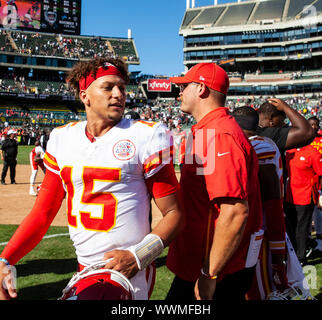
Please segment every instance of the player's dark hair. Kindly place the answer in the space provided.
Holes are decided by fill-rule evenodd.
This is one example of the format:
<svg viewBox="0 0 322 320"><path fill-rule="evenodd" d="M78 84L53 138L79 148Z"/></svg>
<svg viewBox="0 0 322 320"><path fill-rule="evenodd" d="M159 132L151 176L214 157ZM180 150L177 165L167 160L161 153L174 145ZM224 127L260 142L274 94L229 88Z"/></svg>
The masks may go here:
<svg viewBox="0 0 322 320"><path fill-rule="evenodd" d="M256 110L251 107L245 106L237 108L231 114L235 119L236 121L243 130L254 131L257 129L259 120L259 116Z"/></svg>
<svg viewBox="0 0 322 320"><path fill-rule="evenodd" d="M275 106L268 102L264 102L259 108L258 111L257 109L258 114L262 114L269 118L274 118L272 117L280 116L286 118L286 116L285 112L278 110Z"/></svg>
<svg viewBox="0 0 322 320"><path fill-rule="evenodd" d="M103 67L105 63L110 63L117 67L121 73L127 85L129 81L129 76L127 64L119 57L115 58L107 58L99 57L88 61L81 61L74 65L72 69L69 72L66 78L66 81L69 86L75 90L77 95L79 94L79 82L81 78L85 77L91 73L96 74L97 70L101 67Z"/></svg>

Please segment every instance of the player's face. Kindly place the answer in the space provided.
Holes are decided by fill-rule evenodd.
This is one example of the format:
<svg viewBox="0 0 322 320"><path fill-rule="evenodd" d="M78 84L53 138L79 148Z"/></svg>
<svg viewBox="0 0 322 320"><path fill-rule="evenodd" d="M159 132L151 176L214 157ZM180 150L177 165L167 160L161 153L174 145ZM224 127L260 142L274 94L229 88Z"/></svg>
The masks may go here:
<svg viewBox="0 0 322 320"><path fill-rule="evenodd" d="M193 111L193 107L195 104L195 99L197 96L197 83L191 82L193 83L189 83L180 85L180 94L179 94L181 102L181 106L180 107L182 111L191 114Z"/></svg>
<svg viewBox="0 0 322 320"><path fill-rule="evenodd" d="M88 120L101 120L111 122L115 124L121 120L124 111L126 99L126 87L125 83L123 79L115 75L107 75L97 79L87 88L86 93L86 98L84 102L86 107L87 116Z"/></svg>

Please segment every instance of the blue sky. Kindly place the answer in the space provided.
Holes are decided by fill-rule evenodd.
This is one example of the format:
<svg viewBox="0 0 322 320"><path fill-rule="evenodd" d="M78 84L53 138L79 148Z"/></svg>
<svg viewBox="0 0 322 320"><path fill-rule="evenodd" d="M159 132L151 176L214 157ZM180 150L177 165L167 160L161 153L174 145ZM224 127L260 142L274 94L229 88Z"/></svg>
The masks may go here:
<svg viewBox="0 0 322 320"><path fill-rule="evenodd" d="M161 74L170 76L179 74L184 71L183 60L183 37L179 35L179 30L186 8L186 0L97 0L82 0L81 35L87 35L121 37L127 37L128 28L132 30L132 36L135 42L141 63L130 67L130 71L140 71L146 74ZM210 5L214 4L214 0L195 0L196 7ZM218 0L218 4L229 2L235 2L235 0Z"/></svg>

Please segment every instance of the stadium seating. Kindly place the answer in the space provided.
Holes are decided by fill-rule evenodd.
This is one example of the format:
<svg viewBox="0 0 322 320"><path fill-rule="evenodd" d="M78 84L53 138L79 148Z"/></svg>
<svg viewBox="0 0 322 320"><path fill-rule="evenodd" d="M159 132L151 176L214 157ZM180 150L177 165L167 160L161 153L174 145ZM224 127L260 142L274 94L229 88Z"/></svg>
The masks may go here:
<svg viewBox="0 0 322 320"><path fill-rule="evenodd" d="M16 52L23 55L28 55L50 57L60 57L76 59L89 59L98 56L120 56L132 63L139 63L139 59L132 39L113 38L89 36L81 36L59 35L46 33L22 31L16 30L12 31L0 29L0 51L5 52Z"/></svg>
<svg viewBox="0 0 322 320"><path fill-rule="evenodd" d="M192 8L186 11L180 28L183 30L189 28L193 29L198 26L231 26L238 25L242 26L248 24L260 24L264 21L272 20L276 22L283 21L287 21L293 19L297 19L304 16L308 13L311 13L309 8L312 4L317 12L322 11L322 1L306 0L268 0L266 1L244 1L227 3L212 7L207 6L196 8Z"/></svg>
<svg viewBox="0 0 322 320"><path fill-rule="evenodd" d="M218 22L217 26L227 26L239 24L243 25L246 24L255 5L254 3L245 3L244 5L240 6L230 6L223 16Z"/></svg>

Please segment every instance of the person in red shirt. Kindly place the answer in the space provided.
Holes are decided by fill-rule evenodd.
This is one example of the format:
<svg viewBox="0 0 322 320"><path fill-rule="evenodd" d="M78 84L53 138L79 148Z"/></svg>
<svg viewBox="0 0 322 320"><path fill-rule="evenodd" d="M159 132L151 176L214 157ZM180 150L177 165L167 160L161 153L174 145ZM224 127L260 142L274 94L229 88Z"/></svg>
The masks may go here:
<svg viewBox="0 0 322 320"><path fill-rule="evenodd" d="M286 187L286 199L285 208L287 232L289 235L299 260L303 266L307 263L306 254L305 256L310 231L310 227L312 220L312 216L315 204L317 204L319 196L318 192L321 188L322 170L322 156L313 146L309 145L304 147L295 149L288 150L286 153L286 163L289 176Z"/></svg>
<svg viewBox="0 0 322 320"><path fill-rule="evenodd" d="M313 250L317 250L321 252L322 252L322 196L320 193L319 197L319 201L317 205L315 207L313 213L314 226L316 233L316 246L314 243L313 247ZM322 154L322 133L320 129L320 121L316 116L309 118L308 121L312 127L315 133L315 138L311 144L315 149L319 151L320 154Z"/></svg>
<svg viewBox="0 0 322 320"><path fill-rule="evenodd" d="M255 151L239 126L224 106L229 84L228 76L222 68L213 63L202 63L196 65L188 71L184 77L174 77L169 79L180 87L181 110L192 115L197 122L187 137L185 157L181 172L180 189L181 200L184 209L185 225L183 229L170 245L167 260L167 267L176 275L166 300L201 300L243 300L252 280L262 240L262 208L258 175L258 161Z"/></svg>

